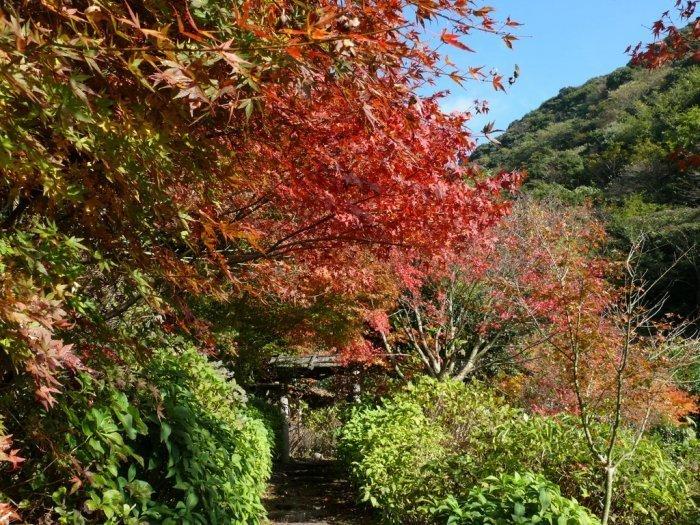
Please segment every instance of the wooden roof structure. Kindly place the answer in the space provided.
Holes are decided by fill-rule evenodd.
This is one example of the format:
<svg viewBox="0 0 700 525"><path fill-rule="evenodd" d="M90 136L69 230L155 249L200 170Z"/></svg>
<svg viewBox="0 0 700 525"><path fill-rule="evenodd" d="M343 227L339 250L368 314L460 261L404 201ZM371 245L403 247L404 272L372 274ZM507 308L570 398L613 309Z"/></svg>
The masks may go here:
<svg viewBox="0 0 700 525"><path fill-rule="evenodd" d="M309 371L321 369L331 369L338 368L343 366L337 355L318 355L298 356L281 355L270 358L269 365L278 369L294 370L301 373L305 370Z"/></svg>

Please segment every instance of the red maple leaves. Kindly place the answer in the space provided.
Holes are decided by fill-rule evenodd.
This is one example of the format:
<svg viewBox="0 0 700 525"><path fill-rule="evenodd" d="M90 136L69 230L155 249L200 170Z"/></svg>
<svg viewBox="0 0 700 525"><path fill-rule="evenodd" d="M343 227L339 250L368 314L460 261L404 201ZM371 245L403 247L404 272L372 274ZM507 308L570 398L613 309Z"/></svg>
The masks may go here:
<svg viewBox="0 0 700 525"><path fill-rule="evenodd" d="M618 409L625 419L644 425L649 421L666 419L674 421L696 408L691 397L676 387L672 379L675 364L670 355L681 355L680 351L666 349L667 357L659 359L664 346L681 348L684 344L671 327L653 319L639 299L645 285L635 281L618 287L612 282L624 280L617 265L602 258L597 251L606 240L601 224L586 212L530 205L527 217L522 216L522 207L510 222L514 227L508 252L516 271L503 281L503 292L515 309L507 315L530 321L534 329L526 345L531 348L523 357L523 366L529 373L519 392L534 411L545 413L588 411L601 417L610 417ZM619 386L621 399L615 396Z"/></svg>
<svg viewBox="0 0 700 525"><path fill-rule="evenodd" d="M12 435L0 435L0 464L1 466L3 461L9 463L13 469L18 468L20 464L26 460L18 455L19 449L11 449L12 443Z"/></svg>
<svg viewBox="0 0 700 525"><path fill-rule="evenodd" d="M269 294L301 304L325 293L367 298L386 285L372 264L400 251L410 257L435 257L458 250L508 211L504 196L519 183L520 175L503 173L488 178L467 164L474 145L466 115L444 115L436 97L423 97L417 89L442 72L443 58L419 27L425 19L447 22L442 41L461 50L474 27L510 42L512 21L497 28L491 7L476 8L461 0L418 2L383 0L362 5L323 1L301 4L287 0L275 3L251 1L206 15L182 7L109 1L94 6L57 10L47 5L7 5L0 10L1 52L10 56L8 76L20 75L23 82L8 84L8 121L23 123L22 154L14 155L6 169L6 201L13 204L21 195L20 221L55 220L59 231L77 233L91 253L99 252L102 261L114 261L109 278L158 296L152 302L188 328L203 326L191 319L186 303L193 295L222 299L239 293L257 297ZM76 371L82 366L72 348L67 316L42 287L30 286L18 300L8 295L1 313L27 352L17 363L34 381L38 400L48 409L54 404L62 371ZM64 85L71 109L51 94ZM7 290L24 277L19 269L8 279ZM489 82L479 68L471 68L472 77ZM414 5L418 11L418 24L406 17ZM76 277L83 284L103 270ZM495 89L504 89L497 74L492 80Z"/></svg>
<svg viewBox="0 0 700 525"><path fill-rule="evenodd" d="M442 42L446 43L459 49L471 52L475 52L470 47L460 41L458 35L453 33L449 33L445 30L442 31L441 38Z"/></svg>
<svg viewBox="0 0 700 525"><path fill-rule="evenodd" d="M11 330L26 346L30 353L24 361L25 370L34 380L36 386L35 395L38 401L47 409L53 406L56 401L54 394L60 393L60 384L56 376L60 370L76 371L84 368L79 358L73 353L71 344L67 344L53 335L57 328L67 328L66 313L62 308L59 300L47 298L32 297L28 302L16 302L6 308L3 316L11 326Z"/></svg>
<svg viewBox="0 0 700 525"><path fill-rule="evenodd" d="M678 19L682 22L689 22L689 26L685 28L679 28L669 11L664 12L659 20L655 21L652 26L652 31L655 41L644 46L640 43L633 47L629 46L626 51L632 56L633 63L644 65L650 68L658 68L669 62L689 57L696 62L700 62L700 48L698 44L700 40L700 17L694 17L698 1L692 0L675 0L675 8Z"/></svg>

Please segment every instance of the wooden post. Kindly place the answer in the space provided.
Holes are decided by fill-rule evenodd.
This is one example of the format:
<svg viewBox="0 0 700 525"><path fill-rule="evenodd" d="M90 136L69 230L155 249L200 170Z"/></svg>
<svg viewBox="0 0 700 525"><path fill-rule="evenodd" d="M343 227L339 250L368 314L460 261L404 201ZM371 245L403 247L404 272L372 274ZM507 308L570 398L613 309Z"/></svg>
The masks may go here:
<svg viewBox="0 0 700 525"><path fill-rule="evenodd" d="M361 392L361 387L358 379L353 385L353 393L352 397L354 402L359 404ZM359 376L360 373L359 370L354 370L352 375Z"/></svg>
<svg viewBox="0 0 700 525"><path fill-rule="evenodd" d="M290 456L290 437L289 430L290 412L289 401L286 395L285 395L280 398L280 404L282 415L282 442L281 459L282 463L288 463Z"/></svg>
<svg viewBox="0 0 700 525"><path fill-rule="evenodd" d="M353 386L353 402L358 403L359 403L360 399L361 391L361 387L359 383L354 383Z"/></svg>

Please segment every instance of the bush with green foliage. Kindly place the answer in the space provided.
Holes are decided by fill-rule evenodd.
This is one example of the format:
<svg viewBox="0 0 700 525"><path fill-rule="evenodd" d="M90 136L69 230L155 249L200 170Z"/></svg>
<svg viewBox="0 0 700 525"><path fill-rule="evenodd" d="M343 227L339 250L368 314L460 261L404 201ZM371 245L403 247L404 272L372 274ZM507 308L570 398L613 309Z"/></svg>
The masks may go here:
<svg viewBox="0 0 700 525"><path fill-rule="evenodd" d="M340 455L350 467L351 473L360 488L361 499L379 509L388 522L397 523L408 520L418 522L426 513L420 502L427 496L447 494L440 481L431 477L432 466L442 464L446 458L446 451L442 444L448 437L440 428L429 419L418 404L407 399L398 397L382 407L364 410L353 416L342 430L339 451Z"/></svg>
<svg viewBox="0 0 700 525"><path fill-rule="evenodd" d="M530 473L521 474L515 473L486 478L470 491L466 500L460 501L451 495L431 509L434 517L448 525L508 525L512 524L527 525L533 524L568 525L596 525L601 522L575 500L563 497L558 487L543 477Z"/></svg>
<svg viewBox="0 0 700 525"><path fill-rule="evenodd" d="M262 398L254 396L248 396L247 411L250 417L263 422L272 441L272 457L277 460L281 455L283 443L282 442L282 433L284 417L279 406L273 404Z"/></svg>
<svg viewBox="0 0 700 525"><path fill-rule="evenodd" d="M140 365L133 362L128 374L121 367L113 366L104 374L79 373L70 389L66 388L53 411L37 411L31 396L31 389L24 389L26 399L13 398L18 418L9 429L10 433L21 422L27 429L40 428L54 436L64 436L49 453L40 453L49 441L39 433L35 443L24 442L22 451L27 460L22 469L10 473L9 484L0 483L0 491L17 504L24 518L33 523L135 525L144 523L235 524L259 523L264 516L261 497L271 470L272 435L256 409L249 407L241 389L194 348L182 342L171 341L170 346L156 351Z"/></svg>
<svg viewBox="0 0 700 525"><path fill-rule="evenodd" d="M425 523L430 516L428 501L440 501L452 496L459 501L467 500L471 489L490 476L530 472L543 476L560 487L564 497L574 498L596 515L600 512L603 493L599 471L587 448L576 418L572 416L548 417L529 415L509 405L491 389L479 383L465 384L451 381L439 382L425 378L377 406L357 410L341 432L340 451L360 491L361 499L378 508L387 521L394 523ZM616 524L661 523L693 523L700 515L693 501L692 470L684 465L685 454L672 455L663 448L658 438L650 436L643 438L630 458L620 469L613 506ZM633 438L624 432L620 447L632 449Z"/></svg>
<svg viewBox="0 0 700 525"><path fill-rule="evenodd" d="M274 444L272 437L260 420L250 417L253 413L245 405L245 394L235 383L226 379L224 371L215 368L192 347L179 354L165 351L156 355L145 371L162 395L160 408L165 416L152 424L160 424L160 454L153 458L165 473L166 482L165 493L176 495L168 504L176 513L175 523L252 523L265 514L260 499L271 471L271 450Z"/></svg>
<svg viewBox="0 0 700 525"><path fill-rule="evenodd" d="M161 520L166 509L158 508L153 498L154 488L146 481L145 460L136 448L137 440L147 437L149 430L138 407L131 403L125 394L115 389L108 381L95 379L86 373L77 378L80 387L66 392L59 405L60 416L48 419L46 428L63 432L64 440L57 464L49 464L40 472L48 474L45 478L41 476L31 479L37 489L47 489L73 470L77 470L70 485L63 484L51 494L53 507L44 516L58 515L57 522L63 524L94 523L98 520L106 524L138 524L145 520ZM36 503L29 497L23 503L34 511Z"/></svg>

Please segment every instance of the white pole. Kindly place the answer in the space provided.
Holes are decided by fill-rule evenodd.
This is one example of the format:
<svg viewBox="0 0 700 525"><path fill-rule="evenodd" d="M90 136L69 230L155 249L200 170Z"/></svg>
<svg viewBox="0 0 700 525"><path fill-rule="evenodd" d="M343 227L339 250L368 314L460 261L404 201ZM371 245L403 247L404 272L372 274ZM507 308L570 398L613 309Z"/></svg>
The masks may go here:
<svg viewBox="0 0 700 525"><path fill-rule="evenodd" d="M281 461L286 464L289 461L290 453L290 441L289 428L290 412L289 401L286 395L285 395L280 398L281 411L283 416L282 427L282 442Z"/></svg>

